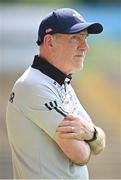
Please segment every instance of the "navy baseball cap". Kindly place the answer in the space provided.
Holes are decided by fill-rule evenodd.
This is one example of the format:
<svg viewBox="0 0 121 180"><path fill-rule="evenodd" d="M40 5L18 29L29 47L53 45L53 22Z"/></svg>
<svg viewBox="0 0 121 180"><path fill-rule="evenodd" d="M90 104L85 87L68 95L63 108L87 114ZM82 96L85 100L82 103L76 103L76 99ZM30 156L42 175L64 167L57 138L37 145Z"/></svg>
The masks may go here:
<svg viewBox="0 0 121 180"><path fill-rule="evenodd" d="M57 9L49 14L49 15L44 18L40 24L38 32L38 37L37 44L40 45L43 41L45 35L48 34L54 34L58 33L65 34L72 34L80 32L86 29L87 29L89 34L97 34L102 32L103 31L103 27L100 23L92 22L86 22L84 18L76 11L72 9L68 8L60 8L62 9Z"/></svg>

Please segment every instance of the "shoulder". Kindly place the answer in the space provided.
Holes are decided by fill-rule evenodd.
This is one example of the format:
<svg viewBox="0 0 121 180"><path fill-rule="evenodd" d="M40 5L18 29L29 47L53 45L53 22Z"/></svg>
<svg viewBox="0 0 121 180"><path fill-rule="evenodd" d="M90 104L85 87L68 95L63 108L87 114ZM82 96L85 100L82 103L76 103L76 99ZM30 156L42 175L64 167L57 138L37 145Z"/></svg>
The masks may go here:
<svg viewBox="0 0 121 180"><path fill-rule="evenodd" d="M50 79L50 78L45 75L39 71L30 67L23 73L23 74L16 82L13 88L13 92L14 92L19 96L21 96L25 98L25 100L28 96L31 100L31 97L38 98L46 98L53 99L58 98L58 93L56 89L57 88L54 88L53 84Z"/></svg>

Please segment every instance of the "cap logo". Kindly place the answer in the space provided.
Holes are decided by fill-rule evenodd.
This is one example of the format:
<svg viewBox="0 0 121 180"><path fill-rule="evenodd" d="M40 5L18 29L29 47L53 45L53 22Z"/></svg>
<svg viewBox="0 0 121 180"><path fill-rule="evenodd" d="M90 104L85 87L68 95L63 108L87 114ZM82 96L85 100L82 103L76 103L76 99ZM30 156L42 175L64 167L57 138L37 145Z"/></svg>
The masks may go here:
<svg viewBox="0 0 121 180"><path fill-rule="evenodd" d="M54 30L51 28L49 28L44 31L47 33L48 33Z"/></svg>
<svg viewBox="0 0 121 180"><path fill-rule="evenodd" d="M81 22L85 22L84 18L77 12L75 11L73 15L73 16L78 18Z"/></svg>

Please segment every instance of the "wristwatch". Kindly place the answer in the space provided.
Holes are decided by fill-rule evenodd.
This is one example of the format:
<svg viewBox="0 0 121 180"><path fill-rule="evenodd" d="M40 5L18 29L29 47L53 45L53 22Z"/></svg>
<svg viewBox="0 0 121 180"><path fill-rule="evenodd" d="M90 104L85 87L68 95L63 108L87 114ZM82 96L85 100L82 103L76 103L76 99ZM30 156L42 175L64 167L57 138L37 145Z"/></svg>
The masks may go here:
<svg viewBox="0 0 121 180"><path fill-rule="evenodd" d="M84 141L89 142L91 142L96 140L97 139L97 135L98 133L95 127L94 128L93 137L91 139L87 140Z"/></svg>

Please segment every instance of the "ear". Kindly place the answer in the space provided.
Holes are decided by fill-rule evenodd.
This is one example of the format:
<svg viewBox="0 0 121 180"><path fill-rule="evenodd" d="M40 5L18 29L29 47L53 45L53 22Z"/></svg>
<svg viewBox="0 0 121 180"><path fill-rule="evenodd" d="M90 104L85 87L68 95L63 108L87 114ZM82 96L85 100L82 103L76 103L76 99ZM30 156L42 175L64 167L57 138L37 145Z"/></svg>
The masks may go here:
<svg viewBox="0 0 121 180"><path fill-rule="evenodd" d="M48 34L46 36L45 34L44 40L44 44L47 49L49 48L49 49L53 47L53 39L52 35Z"/></svg>

